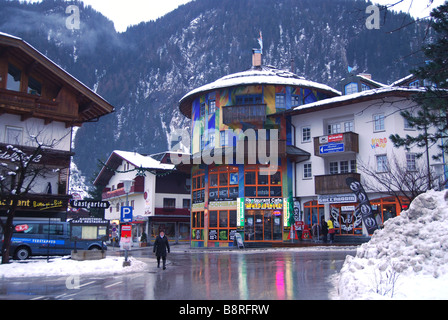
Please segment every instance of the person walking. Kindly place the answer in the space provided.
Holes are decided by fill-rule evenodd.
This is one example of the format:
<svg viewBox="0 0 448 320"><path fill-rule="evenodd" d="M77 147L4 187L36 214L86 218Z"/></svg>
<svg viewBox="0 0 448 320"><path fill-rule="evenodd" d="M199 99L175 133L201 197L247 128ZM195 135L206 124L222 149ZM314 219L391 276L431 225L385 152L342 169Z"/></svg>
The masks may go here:
<svg viewBox="0 0 448 320"><path fill-rule="evenodd" d="M334 236L335 232L334 225L334 219L332 216L327 222L328 228L328 232L330 236L330 243L332 244L334 241Z"/></svg>
<svg viewBox="0 0 448 320"><path fill-rule="evenodd" d="M160 265L160 260L162 257L163 265L163 270L167 269L166 268L166 260L167 252L170 253L170 248L168 239L165 234L163 230L161 230L159 234L159 236L157 236L154 244L153 251L156 255L157 259L157 266L159 269Z"/></svg>
<svg viewBox="0 0 448 320"><path fill-rule="evenodd" d="M327 243L328 226L324 216L322 216L321 221L321 226L323 238L323 242L326 243Z"/></svg>

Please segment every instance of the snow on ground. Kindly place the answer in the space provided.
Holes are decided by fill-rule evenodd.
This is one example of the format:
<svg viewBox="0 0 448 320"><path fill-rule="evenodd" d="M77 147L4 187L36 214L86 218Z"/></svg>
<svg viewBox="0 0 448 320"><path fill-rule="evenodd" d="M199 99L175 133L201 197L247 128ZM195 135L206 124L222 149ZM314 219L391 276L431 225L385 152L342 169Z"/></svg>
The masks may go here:
<svg viewBox="0 0 448 320"><path fill-rule="evenodd" d="M57 276L66 276L83 275L87 274L92 275L119 274L122 273L139 272L143 271L147 268L147 264L131 257L127 260L131 261L131 265L127 267L123 267L124 257L106 257L106 259L85 261L74 261L67 256L63 257L51 258L47 264L47 259L32 259L24 261L15 261L9 264L4 265L0 265L0 279L5 278L28 277Z"/></svg>
<svg viewBox="0 0 448 320"><path fill-rule="evenodd" d="M338 299L448 299L448 193L442 192L430 191L417 197L411 204L409 209L396 218L390 219L384 224L384 229L376 231L369 242L359 247L355 257L347 256L338 278Z"/></svg>

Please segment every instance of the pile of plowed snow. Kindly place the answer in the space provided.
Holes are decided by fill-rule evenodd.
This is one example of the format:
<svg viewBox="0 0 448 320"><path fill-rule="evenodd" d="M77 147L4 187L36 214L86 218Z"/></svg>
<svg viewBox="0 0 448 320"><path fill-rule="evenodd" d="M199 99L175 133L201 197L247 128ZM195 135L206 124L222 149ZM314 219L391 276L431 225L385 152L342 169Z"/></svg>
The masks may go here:
<svg viewBox="0 0 448 320"><path fill-rule="evenodd" d="M448 299L448 192L429 191L415 198L407 211L402 212L400 216L388 220L384 225L384 229L376 231L369 242L359 247L355 257L348 255L340 272L338 284L339 299Z"/></svg>

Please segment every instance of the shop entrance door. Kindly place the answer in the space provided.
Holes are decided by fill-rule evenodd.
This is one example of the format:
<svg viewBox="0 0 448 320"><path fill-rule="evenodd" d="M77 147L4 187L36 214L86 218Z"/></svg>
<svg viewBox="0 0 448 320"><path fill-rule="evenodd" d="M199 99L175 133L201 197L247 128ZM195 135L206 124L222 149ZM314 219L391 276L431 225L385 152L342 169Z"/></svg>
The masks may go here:
<svg viewBox="0 0 448 320"><path fill-rule="evenodd" d="M245 241L281 241L282 237L281 212L277 211L267 210L250 210L246 212L245 223Z"/></svg>
<svg viewBox="0 0 448 320"><path fill-rule="evenodd" d="M273 228L272 219L272 214L270 211L266 211L265 213L264 211L264 240L269 241L269 240L273 240L272 233L272 226Z"/></svg>
<svg viewBox="0 0 448 320"><path fill-rule="evenodd" d="M257 212L255 216L255 240L262 241L263 239L263 216L262 212Z"/></svg>

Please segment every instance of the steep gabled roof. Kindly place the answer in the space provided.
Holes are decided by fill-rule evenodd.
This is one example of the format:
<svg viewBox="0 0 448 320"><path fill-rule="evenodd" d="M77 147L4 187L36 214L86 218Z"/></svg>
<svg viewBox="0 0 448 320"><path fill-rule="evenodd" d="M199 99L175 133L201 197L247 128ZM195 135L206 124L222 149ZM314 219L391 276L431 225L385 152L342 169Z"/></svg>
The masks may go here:
<svg viewBox="0 0 448 320"><path fill-rule="evenodd" d="M96 185L106 185L114 174L114 170L117 170L124 160L136 167L139 168L141 167L146 169L161 170L173 170L176 166L169 164L164 164L159 161L154 159L150 156L142 155L138 153L132 152L123 151L115 150L111 154L106 162L106 166L104 166L96 178L93 184Z"/></svg>
<svg viewBox="0 0 448 320"><path fill-rule="evenodd" d="M77 92L79 102L79 107L77 124L101 117L114 111L114 107L108 102L62 68L21 38L15 36L0 32L0 52L4 53L7 52L16 57L19 57L28 64L33 66L38 69L40 73L58 80L66 86Z"/></svg>

